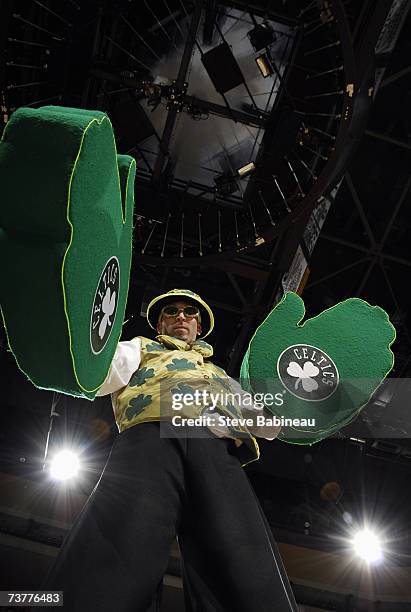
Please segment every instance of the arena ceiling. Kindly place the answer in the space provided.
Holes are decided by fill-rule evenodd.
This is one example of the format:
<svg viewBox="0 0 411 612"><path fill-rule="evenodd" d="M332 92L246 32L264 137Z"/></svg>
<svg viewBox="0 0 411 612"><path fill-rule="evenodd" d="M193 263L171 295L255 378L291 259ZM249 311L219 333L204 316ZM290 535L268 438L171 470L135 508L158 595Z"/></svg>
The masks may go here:
<svg viewBox="0 0 411 612"><path fill-rule="evenodd" d="M113 121L119 152L135 156L138 164L133 266L124 338L150 334L142 315L148 302L157 291L184 285L206 297L215 310L217 323L213 341L217 362L236 375L251 334L287 286L298 290L304 299L309 317L347 297L357 296L386 309L397 329L396 364L389 382L373 400L360 426L308 449L263 443L263 459L248 472L280 542L326 551L330 548L329 532L340 533L342 513L354 514L370 504L381 523L394 516L399 545L393 566L409 566L411 529L406 509L409 505L411 448L408 418L411 341L410 299L407 280L410 269L411 58L409 1L230 2L173 0L157 2L68 2L8 0L4 4L0 38L4 54L0 64L1 109L5 120L17 107L53 104L106 110ZM54 425L53 436L76 435L94 455L82 494L94 485L114 435L109 402L65 399L33 389L15 367L3 334L0 361L3 382L0 470L5 491L13 479L38 486L52 403L62 416ZM42 546L57 546L63 527L53 523L56 509L39 510L38 517L48 516L48 522L36 521L34 508L21 496L0 502L1 534L33 542L33 565ZM335 481L339 484L338 496L330 499L320 493L324 484ZM307 589L299 601L321 601Z"/></svg>

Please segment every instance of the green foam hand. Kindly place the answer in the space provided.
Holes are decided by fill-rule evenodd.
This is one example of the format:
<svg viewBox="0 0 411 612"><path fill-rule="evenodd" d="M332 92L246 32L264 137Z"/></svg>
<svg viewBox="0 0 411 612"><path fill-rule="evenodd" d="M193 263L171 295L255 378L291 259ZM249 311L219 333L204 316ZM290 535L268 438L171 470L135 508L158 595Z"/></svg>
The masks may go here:
<svg viewBox="0 0 411 612"><path fill-rule="evenodd" d="M4 131L0 147L0 253L1 271L0 304L9 344L20 368L36 386L92 399L106 377L122 328L128 291L132 249L132 226L134 199L135 160L130 156L117 155L113 131L109 118L104 112L61 107L47 106L38 109L20 108L12 116Z"/></svg>
<svg viewBox="0 0 411 612"><path fill-rule="evenodd" d="M357 298L350 298L301 323L305 314L304 301L294 292L287 292L256 331L242 362L241 375L243 387L254 394L263 393L266 408L277 418L290 419L281 430L279 437L282 441L299 444L311 444L331 435L354 419L392 368L395 361L390 346L395 339L395 330L384 310Z"/></svg>

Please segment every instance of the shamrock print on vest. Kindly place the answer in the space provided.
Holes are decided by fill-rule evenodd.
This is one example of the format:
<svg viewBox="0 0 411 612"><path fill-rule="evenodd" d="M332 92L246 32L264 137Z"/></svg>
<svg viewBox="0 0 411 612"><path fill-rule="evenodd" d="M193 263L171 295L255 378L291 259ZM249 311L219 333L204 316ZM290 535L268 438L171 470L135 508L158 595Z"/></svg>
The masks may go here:
<svg viewBox="0 0 411 612"><path fill-rule="evenodd" d="M229 383L228 379L225 379L220 377L214 373L213 372L212 377L213 379L219 383L222 387L222 388L227 390L232 393L232 389ZM223 372L223 370L220 371Z"/></svg>
<svg viewBox="0 0 411 612"><path fill-rule="evenodd" d="M152 402L152 396L150 395L145 396L144 394L139 394L139 395L131 399L125 413L127 418L129 421L136 416L142 413L147 406Z"/></svg>
<svg viewBox="0 0 411 612"><path fill-rule="evenodd" d="M195 345L199 347L202 347L208 349L212 346L203 340L196 340Z"/></svg>
<svg viewBox="0 0 411 612"><path fill-rule="evenodd" d="M224 410L230 414L233 418L238 418L239 416L238 412L235 407L231 402L226 402L228 403L224 406Z"/></svg>
<svg viewBox="0 0 411 612"><path fill-rule="evenodd" d="M193 395L194 397L195 389L189 385L185 383L179 383L176 385L178 386L171 389L171 393L172 395L176 394L191 395Z"/></svg>
<svg viewBox="0 0 411 612"><path fill-rule="evenodd" d="M182 370L187 370L196 369L196 363L192 362L185 358L180 359L174 358L171 363L166 366L167 370L171 371Z"/></svg>
<svg viewBox="0 0 411 612"><path fill-rule="evenodd" d="M143 367L143 368L138 369L133 375L129 383L129 387L139 386L143 385L147 379L153 377L154 375L154 369L152 368L147 368Z"/></svg>
<svg viewBox="0 0 411 612"><path fill-rule="evenodd" d="M147 352L162 351L167 351L168 349L160 343L154 341L146 345L146 350Z"/></svg>

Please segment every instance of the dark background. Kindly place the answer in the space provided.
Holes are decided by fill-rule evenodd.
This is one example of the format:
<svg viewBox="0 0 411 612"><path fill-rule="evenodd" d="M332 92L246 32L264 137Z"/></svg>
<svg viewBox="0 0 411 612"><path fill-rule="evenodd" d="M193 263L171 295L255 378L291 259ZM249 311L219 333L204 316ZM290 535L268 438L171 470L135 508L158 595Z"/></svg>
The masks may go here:
<svg viewBox="0 0 411 612"><path fill-rule="evenodd" d="M141 81L176 74L183 61L188 29L197 7L187 0L169 2L43 2L3 1L0 60L0 101L5 124L14 109L28 105L35 107L50 103L107 111L113 122L119 152L136 156L138 173L136 176L134 253L123 339L151 333L142 314L151 296L175 287L186 287L201 294L212 306L217 324L209 340L214 345L215 362L235 376L253 331L279 299L287 282L303 296L308 317L354 295L386 309L398 333L393 348L396 366L356 421L334 438L309 447L261 441L262 459L246 468L279 544L301 610L409 610L411 608L410 273L411 20L408 2L204 2L196 47L215 48L221 41L218 30L237 27L236 18L248 20L250 29L265 19L291 36L287 53L280 43L272 48L280 72L262 81L264 91L274 87L280 91L271 106L264 97L267 122L255 159L257 169L245 183L233 178L233 164L244 162L249 152L244 138L235 146L243 125L251 125L256 117L244 83L226 93L231 111L218 109L220 139L213 137L217 130L211 103L228 109L197 57L186 74L189 94L207 101L181 110L186 123L182 146L182 125L171 123L170 100L165 89L147 105L147 92L142 93ZM0 588L38 588L68 529L100 474L116 432L109 397L92 402L36 390L18 370L1 329L0 378L2 382L0 427ZM67 489L49 481L41 468L53 404L58 414L50 436L51 449L67 442L82 449L83 476ZM305 99L312 80L306 78L341 65L331 76L318 77L319 92L345 91L346 76L354 76L355 93L348 136L342 119L312 119L313 127L331 135L316 137L310 127L307 136L295 109L339 115L342 97L323 98L310 110ZM384 538L387 551L384 565L367 571L354 560L346 542L353 530L367 520ZM178 551L173 549L167 574L163 609L183 610ZM255 53L247 38L229 40L250 88L262 86L253 70ZM304 194L286 177L283 154L291 160L296 149L308 167L319 176L318 182L307 172L299 174ZM188 167L184 152L186 148L195 161L200 146L207 146L210 179L196 179L202 188L191 185L190 176L209 176ZM325 204L330 208L311 252L306 228L315 209L317 224ZM287 276L299 244L309 267L301 280ZM344 40L332 53L303 55L326 44ZM274 171L291 211L286 210L270 178ZM274 230L257 194L261 191L276 223ZM171 215L164 256L161 257L165 224ZM185 213L184 247L181 258L181 215ZM248 124L231 115L232 110L247 113ZM236 190L217 190L216 178ZM202 244L198 241L198 214L201 213ZM220 211L222 233L219 239L216 220ZM202 145L205 128L213 135ZM170 122L169 138L160 129Z"/></svg>

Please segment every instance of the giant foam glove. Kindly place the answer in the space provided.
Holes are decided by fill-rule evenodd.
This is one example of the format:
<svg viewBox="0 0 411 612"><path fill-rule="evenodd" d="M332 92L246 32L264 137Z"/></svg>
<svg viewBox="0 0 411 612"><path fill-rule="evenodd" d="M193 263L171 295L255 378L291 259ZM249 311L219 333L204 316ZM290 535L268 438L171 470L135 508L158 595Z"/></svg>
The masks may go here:
<svg viewBox="0 0 411 612"><path fill-rule="evenodd" d="M106 376L120 335L125 311L131 261L135 160L128 156L117 155L112 126L104 112L51 106L37 109L21 108L14 113L6 127L0 145L0 260L1 270L0 303L10 346L20 367L36 386L92 399Z"/></svg>
<svg viewBox="0 0 411 612"><path fill-rule="evenodd" d="M355 418L393 366L393 354L389 347L395 339L395 330L384 310L357 298L350 298L326 310L301 324L305 314L304 301L294 292L287 292L281 300L255 332L242 363L241 374L243 388L253 393L265 393L266 408L275 416L294 420L284 426L279 436L283 441L301 444L312 444L334 433ZM272 400L277 395L278 402Z"/></svg>

